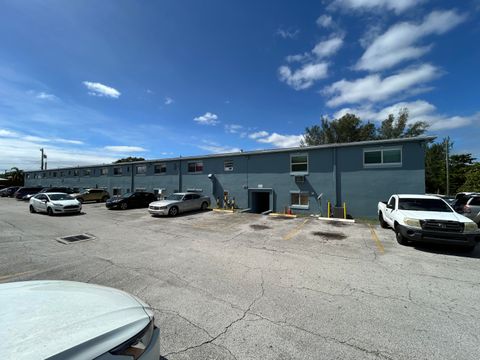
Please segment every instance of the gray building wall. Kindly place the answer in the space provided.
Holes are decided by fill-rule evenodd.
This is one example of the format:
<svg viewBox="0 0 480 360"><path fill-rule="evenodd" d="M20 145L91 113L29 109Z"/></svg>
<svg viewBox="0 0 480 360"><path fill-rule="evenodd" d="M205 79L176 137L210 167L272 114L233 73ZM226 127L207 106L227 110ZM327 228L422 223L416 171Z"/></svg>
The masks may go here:
<svg viewBox="0 0 480 360"><path fill-rule="evenodd" d="M27 172L26 186L66 186L74 188L106 188L112 195L115 188L121 189L121 193L138 189L149 191L161 189L165 195L178 191L196 190L210 196L213 204L216 198L223 199L224 190L228 192L229 197L234 197L239 208L252 207L253 197L256 192L265 192L269 194L269 209L280 212L291 205L291 192L306 192L309 197L309 205L307 209L293 209L294 213L326 213L327 201L340 206L345 202L347 206L347 213L355 217L375 216L378 201L387 199L392 193L424 193L425 189L424 159L425 155L424 143L432 138L406 139L275 150L148 161L123 164L111 164L72 168ZM364 166L363 153L365 149L393 148L402 148L402 165ZM290 172L290 162L291 154L308 154L308 173L302 182L296 182L294 177ZM188 173L188 162L203 161L203 171L199 173ZM154 174L155 164L166 163L166 173ZM233 160L234 171L229 172L224 169L224 160ZM146 164L146 174L137 174L136 166ZM122 167L122 175L114 175L114 167ZM101 168L108 168L108 175L101 175ZM40 174L47 173L45 178L34 178ZM317 199L322 194L321 210ZM86 176L84 171L90 168L90 175ZM79 176L74 176L74 171L79 171Z"/></svg>

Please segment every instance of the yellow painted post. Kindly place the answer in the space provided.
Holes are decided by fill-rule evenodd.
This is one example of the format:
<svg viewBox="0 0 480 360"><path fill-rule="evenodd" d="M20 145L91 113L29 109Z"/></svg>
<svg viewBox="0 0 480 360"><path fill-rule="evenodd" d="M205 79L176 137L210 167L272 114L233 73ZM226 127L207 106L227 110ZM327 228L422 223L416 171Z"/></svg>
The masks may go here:
<svg viewBox="0 0 480 360"><path fill-rule="evenodd" d="M344 219L346 219L346 214L347 216L346 209L346 203L344 202L343 206L344 204Z"/></svg>
<svg viewBox="0 0 480 360"><path fill-rule="evenodd" d="M331 205L330 201L328 201L327 208L327 218L330 218L330 205L331 207L330 203Z"/></svg>

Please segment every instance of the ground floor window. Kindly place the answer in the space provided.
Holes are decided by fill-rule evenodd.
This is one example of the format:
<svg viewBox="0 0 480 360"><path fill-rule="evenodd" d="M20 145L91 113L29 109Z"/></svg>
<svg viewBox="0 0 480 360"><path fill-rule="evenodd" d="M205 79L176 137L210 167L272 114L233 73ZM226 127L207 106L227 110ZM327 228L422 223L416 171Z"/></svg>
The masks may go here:
<svg viewBox="0 0 480 360"><path fill-rule="evenodd" d="M114 188L112 189L113 193L113 196L120 196L121 194L121 188Z"/></svg>
<svg viewBox="0 0 480 360"><path fill-rule="evenodd" d="M308 192L293 191L290 193L291 203L291 207L293 208L308 209L309 207L309 196Z"/></svg>

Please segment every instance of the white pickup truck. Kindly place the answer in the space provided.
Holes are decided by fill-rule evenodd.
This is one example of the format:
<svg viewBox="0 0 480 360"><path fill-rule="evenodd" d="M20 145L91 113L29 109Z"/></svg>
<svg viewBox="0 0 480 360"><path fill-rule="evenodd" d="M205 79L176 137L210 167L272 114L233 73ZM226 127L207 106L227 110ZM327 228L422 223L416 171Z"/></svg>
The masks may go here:
<svg viewBox="0 0 480 360"><path fill-rule="evenodd" d="M457 213L442 199L438 197L429 195L418 195L399 194L391 196L388 202L378 202L378 213L380 224L383 228L391 228L395 231L397 240L399 244L405 245L411 242L430 242L457 245L461 245L465 247L469 250L473 250L480 239L480 232L478 226L473 221L462 215Z"/></svg>

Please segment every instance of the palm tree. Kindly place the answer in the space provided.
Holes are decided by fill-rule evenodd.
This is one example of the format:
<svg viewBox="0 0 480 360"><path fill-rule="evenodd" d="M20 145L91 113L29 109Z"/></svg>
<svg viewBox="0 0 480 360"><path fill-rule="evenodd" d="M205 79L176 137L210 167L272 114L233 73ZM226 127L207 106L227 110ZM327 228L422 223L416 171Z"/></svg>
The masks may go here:
<svg viewBox="0 0 480 360"><path fill-rule="evenodd" d="M24 172L17 167L12 167L10 172L9 173L9 177L13 185L23 185L24 183Z"/></svg>

